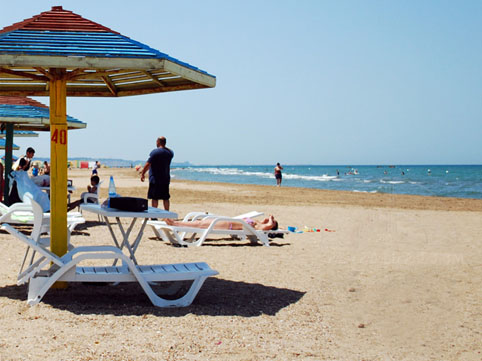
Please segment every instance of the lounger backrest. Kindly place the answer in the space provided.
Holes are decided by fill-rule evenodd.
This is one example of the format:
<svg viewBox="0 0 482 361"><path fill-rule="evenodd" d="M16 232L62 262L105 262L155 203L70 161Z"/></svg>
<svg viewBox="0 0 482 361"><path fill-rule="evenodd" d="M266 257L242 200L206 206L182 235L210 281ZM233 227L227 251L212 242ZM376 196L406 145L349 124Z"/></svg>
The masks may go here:
<svg viewBox="0 0 482 361"><path fill-rule="evenodd" d="M44 216L43 210L39 203L32 199L30 199L30 200L32 207L34 218L34 222L33 229L31 234L31 238L35 241L38 241L39 238L42 232L43 232Z"/></svg>

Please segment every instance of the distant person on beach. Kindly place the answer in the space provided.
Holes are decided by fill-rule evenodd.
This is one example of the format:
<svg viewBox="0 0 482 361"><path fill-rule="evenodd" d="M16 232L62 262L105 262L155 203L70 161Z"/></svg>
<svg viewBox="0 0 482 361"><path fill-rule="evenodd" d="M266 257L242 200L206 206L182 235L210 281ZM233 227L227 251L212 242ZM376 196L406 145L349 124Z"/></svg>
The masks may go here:
<svg viewBox="0 0 482 361"><path fill-rule="evenodd" d="M18 159L12 167L15 171L20 169L20 163L21 159L25 159L26 163L26 164L22 169L22 170L27 171L30 169L32 159L33 159L35 152L35 151L32 147L28 147L26 151L26 155Z"/></svg>
<svg viewBox="0 0 482 361"><path fill-rule="evenodd" d="M90 185L87 186L87 192L83 192L80 199L76 201L72 202L68 204L68 211L69 211L77 207L84 202L84 198L85 194L92 193L97 194L98 187L100 180L100 179L97 175L93 175L90 179ZM95 203L99 200L98 199L93 197L89 197L88 199L87 197L87 203Z"/></svg>
<svg viewBox="0 0 482 361"><path fill-rule="evenodd" d="M98 168L100 168L100 162L98 161L96 161L93 167L92 171L92 175L97 175L98 173Z"/></svg>
<svg viewBox="0 0 482 361"><path fill-rule="evenodd" d="M271 214L269 217L259 222L254 220L250 218L244 218L243 220L254 228L258 230L278 230L278 223ZM177 221L170 219L165 219L165 222L169 225L181 227L193 227L197 228L206 229L211 225L214 220L213 218L185 222L183 221ZM228 221L220 221L215 223L214 229L237 230L243 230L243 224L238 222Z"/></svg>
<svg viewBox="0 0 482 361"><path fill-rule="evenodd" d="M39 169L38 164L34 164L33 166L32 173L32 177L33 175L35 177L39 175Z"/></svg>
<svg viewBox="0 0 482 361"><path fill-rule="evenodd" d="M170 165L174 154L172 150L166 147L166 143L167 141L165 137L159 137L156 141L157 148L151 151L150 155L141 172L141 181L143 182L145 178L145 174L149 169L149 180L148 199L152 199L152 206L157 208L159 199L163 200L164 209L169 211L170 205L170 196L169 192L170 178Z"/></svg>
<svg viewBox="0 0 482 361"><path fill-rule="evenodd" d="M279 164L281 163L277 163L276 167L274 169L274 173L276 180L278 188L279 187L281 186L282 180L282 174L281 170L284 168Z"/></svg>
<svg viewBox="0 0 482 361"><path fill-rule="evenodd" d="M44 161L43 166L43 174L46 175L50 175L50 166L48 162L46 161Z"/></svg>

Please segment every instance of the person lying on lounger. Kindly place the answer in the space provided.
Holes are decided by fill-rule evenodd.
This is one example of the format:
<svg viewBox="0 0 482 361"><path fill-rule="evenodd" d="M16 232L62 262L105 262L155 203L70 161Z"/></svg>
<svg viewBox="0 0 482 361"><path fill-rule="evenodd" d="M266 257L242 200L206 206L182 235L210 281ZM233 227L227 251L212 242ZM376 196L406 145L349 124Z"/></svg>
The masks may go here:
<svg viewBox="0 0 482 361"><path fill-rule="evenodd" d="M211 225L215 218L208 217L207 219L191 221L177 221L170 219L165 219L166 224L173 226L184 227L192 227L196 228L207 229ZM244 218L243 220L254 228L258 230L278 230L278 223L271 214L269 217L259 222L250 218ZM240 230L244 229L242 223L234 221L236 220L230 221L222 220L215 223L214 229Z"/></svg>

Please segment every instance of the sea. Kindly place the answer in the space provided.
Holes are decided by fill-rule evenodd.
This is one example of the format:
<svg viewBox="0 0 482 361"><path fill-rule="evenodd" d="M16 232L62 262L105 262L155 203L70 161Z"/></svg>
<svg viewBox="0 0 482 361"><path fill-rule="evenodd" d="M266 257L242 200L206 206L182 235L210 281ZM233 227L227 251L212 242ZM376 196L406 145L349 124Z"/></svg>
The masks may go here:
<svg viewBox="0 0 482 361"><path fill-rule="evenodd" d="M361 165L357 166L283 165L282 182L282 187L298 187L370 193L385 193L482 199L482 165L399 165L381 166ZM243 184L275 185L274 170L274 165L235 165L209 166L192 166L172 168L171 172L172 178L179 179L212 182L219 182Z"/></svg>

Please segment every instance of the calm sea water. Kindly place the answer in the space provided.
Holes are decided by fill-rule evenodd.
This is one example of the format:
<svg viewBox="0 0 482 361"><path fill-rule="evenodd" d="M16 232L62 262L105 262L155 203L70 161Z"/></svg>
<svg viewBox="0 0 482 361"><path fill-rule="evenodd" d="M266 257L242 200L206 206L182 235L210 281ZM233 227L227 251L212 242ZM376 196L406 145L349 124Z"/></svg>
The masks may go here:
<svg viewBox="0 0 482 361"><path fill-rule="evenodd" d="M385 166L358 166L354 167L340 166L319 166L315 165L297 166L288 166L284 166L282 187L300 187L372 193L387 193L472 198L482 199L482 165L412 165L408 166L398 165L393 167ZM179 179L246 184L276 185L273 173L274 165L260 166L238 166L194 166L183 168L172 168L172 177Z"/></svg>

